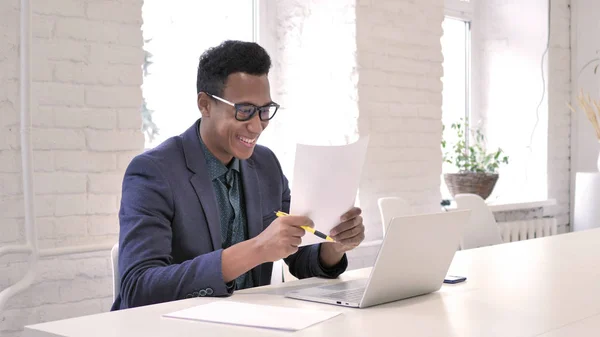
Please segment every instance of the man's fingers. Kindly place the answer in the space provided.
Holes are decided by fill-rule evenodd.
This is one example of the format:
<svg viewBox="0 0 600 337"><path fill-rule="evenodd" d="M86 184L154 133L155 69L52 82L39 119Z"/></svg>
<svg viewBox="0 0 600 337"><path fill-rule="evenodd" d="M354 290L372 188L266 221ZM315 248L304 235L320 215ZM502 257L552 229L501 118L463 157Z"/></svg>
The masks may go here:
<svg viewBox="0 0 600 337"><path fill-rule="evenodd" d="M361 233L355 236L341 241L336 241L339 243L346 246L357 246L364 240L365 236L364 232Z"/></svg>
<svg viewBox="0 0 600 337"><path fill-rule="evenodd" d="M350 230L355 227L361 225L363 220L361 216L356 216L358 217L353 218L338 225L334 228L332 230L330 233L331 237L339 235L343 232Z"/></svg>
<svg viewBox="0 0 600 337"><path fill-rule="evenodd" d="M362 213L362 210L361 209L357 207L354 207L341 216L340 220L343 222L347 221L354 218L358 216Z"/></svg>
<svg viewBox="0 0 600 337"><path fill-rule="evenodd" d="M291 226L298 227L305 226L314 228L314 224L312 220L310 218L303 216L288 216L284 218L286 224L288 224Z"/></svg>
<svg viewBox="0 0 600 337"><path fill-rule="evenodd" d="M306 234L306 231L299 227L291 226L287 228L289 235L293 236L291 237L296 237L300 238Z"/></svg>
<svg viewBox="0 0 600 337"><path fill-rule="evenodd" d="M356 226L355 226L350 229L333 236L333 239L338 242L341 241L352 238L361 234L361 233L364 234L364 226L362 223Z"/></svg>
<svg viewBox="0 0 600 337"><path fill-rule="evenodd" d="M290 244L291 246L296 248L300 245L302 241L301 238L297 237L293 237L291 238L290 239Z"/></svg>
<svg viewBox="0 0 600 337"><path fill-rule="evenodd" d="M298 251L298 247L292 246L290 245L288 249L286 251L287 256L286 257L291 255L297 252Z"/></svg>

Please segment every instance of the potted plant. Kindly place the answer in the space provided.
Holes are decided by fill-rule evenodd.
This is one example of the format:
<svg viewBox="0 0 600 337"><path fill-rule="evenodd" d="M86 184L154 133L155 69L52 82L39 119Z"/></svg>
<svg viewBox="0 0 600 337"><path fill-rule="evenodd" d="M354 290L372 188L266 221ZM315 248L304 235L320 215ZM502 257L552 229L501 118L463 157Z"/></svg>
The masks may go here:
<svg viewBox="0 0 600 337"><path fill-rule="evenodd" d="M441 143L444 162L451 164L456 167L458 173L444 173L444 179L450 193L453 197L457 194L466 193L475 194L486 200L492 192L499 177L498 170L501 164L508 164L508 156L504 155L503 151L499 148L494 151L487 151L485 144L485 138L483 134L479 129L470 130L468 121L461 118L459 123L454 123L450 126L456 133L458 141L451 146L443 138ZM472 136L469 144L466 143L465 132L470 132Z"/></svg>

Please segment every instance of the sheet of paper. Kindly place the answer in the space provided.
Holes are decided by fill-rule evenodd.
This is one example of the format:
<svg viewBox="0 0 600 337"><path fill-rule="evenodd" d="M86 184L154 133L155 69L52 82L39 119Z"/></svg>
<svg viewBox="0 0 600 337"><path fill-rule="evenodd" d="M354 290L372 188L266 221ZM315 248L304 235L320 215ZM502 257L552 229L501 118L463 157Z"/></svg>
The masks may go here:
<svg viewBox="0 0 600 337"><path fill-rule="evenodd" d="M351 144L340 146L327 146L297 145L293 181L291 189L292 196L291 201L290 214L308 216L313 220L316 229L328 235L332 229L340 223L340 217L354 206L369 140L368 135ZM323 242L324 240L311 233L307 232L302 239L302 246Z"/></svg>
<svg viewBox="0 0 600 337"><path fill-rule="evenodd" d="M293 331L304 329L315 324L329 319L341 314L341 312L292 308L284 307L251 304L232 301L222 301L218 300L207 304L198 306L163 315L165 317L209 322L254 327Z"/></svg>

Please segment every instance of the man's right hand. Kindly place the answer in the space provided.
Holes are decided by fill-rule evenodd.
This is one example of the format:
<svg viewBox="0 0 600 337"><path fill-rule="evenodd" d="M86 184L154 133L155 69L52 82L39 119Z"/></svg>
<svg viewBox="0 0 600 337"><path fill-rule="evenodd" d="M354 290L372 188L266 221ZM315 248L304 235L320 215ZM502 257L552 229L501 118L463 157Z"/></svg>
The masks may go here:
<svg viewBox="0 0 600 337"><path fill-rule="evenodd" d="M276 219L260 234L254 238L260 255L262 260L266 262L273 262L289 256L296 253L301 242L301 237L307 233L301 226L314 227L314 223L308 217L300 216L284 216Z"/></svg>

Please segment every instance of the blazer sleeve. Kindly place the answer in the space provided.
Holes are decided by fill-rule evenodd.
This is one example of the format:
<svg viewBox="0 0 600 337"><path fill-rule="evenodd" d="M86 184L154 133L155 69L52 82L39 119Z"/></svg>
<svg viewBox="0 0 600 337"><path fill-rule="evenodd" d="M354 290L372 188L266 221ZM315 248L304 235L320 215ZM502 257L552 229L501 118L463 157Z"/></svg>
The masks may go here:
<svg viewBox="0 0 600 337"><path fill-rule="evenodd" d="M300 247L297 252L284 259L289 268L290 273L295 277L299 279L314 277L331 278L336 278L346 270L348 265L347 255L345 253L340 262L336 265L328 268L322 265L320 261L320 255L321 243ZM279 168L281 173L283 186L282 203L282 210L287 213L290 211L291 197L288 180L283 173L280 166ZM278 165L280 164L275 157Z"/></svg>
<svg viewBox="0 0 600 337"><path fill-rule="evenodd" d="M127 308L177 300L195 296L203 289L207 295L224 296L232 294L232 288L227 286L223 279L221 261L222 248L179 264L173 264L171 255L172 233L171 220L174 215L173 192L156 163L150 158L142 154L134 158L126 170L123 181L121 206L119 214L120 227L118 269L121 276L121 282L119 294L121 298L121 308Z"/></svg>

